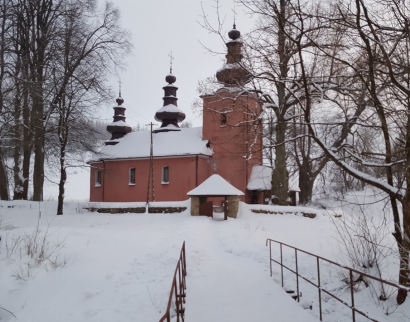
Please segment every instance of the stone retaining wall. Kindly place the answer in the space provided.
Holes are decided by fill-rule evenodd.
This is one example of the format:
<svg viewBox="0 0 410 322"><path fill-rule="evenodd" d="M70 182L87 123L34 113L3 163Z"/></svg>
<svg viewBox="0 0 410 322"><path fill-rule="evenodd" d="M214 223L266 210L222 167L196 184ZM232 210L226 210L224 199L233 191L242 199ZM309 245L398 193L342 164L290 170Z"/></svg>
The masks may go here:
<svg viewBox="0 0 410 322"><path fill-rule="evenodd" d="M106 213L116 214L127 213L145 213L146 209L145 207L120 208L101 208L91 207L89 208L84 208L91 212ZM184 207L149 207L148 209L148 213L179 213L184 211L188 208Z"/></svg>

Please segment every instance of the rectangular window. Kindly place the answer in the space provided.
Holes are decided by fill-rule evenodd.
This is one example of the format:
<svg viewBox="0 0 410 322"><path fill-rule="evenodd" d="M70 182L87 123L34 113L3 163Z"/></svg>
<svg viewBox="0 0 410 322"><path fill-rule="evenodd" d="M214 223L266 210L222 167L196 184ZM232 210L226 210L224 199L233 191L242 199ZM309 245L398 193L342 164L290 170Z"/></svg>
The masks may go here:
<svg viewBox="0 0 410 322"><path fill-rule="evenodd" d="M102 182L102 174L101 170L97 170L95 173L95 185L96 187L100 187Z"/></svg>
<svg viewBox="0 0 410 322"><path fill-rule="evenodd" d="M136 175L135 168L130 168L129 171L129 185L135 185L136 181Z"/></svg>
<svg viewBox="0 0 410 322"><path fill-rule="evenodd" d="M162 184L168 184L169 182L169 166L164 166L162 169Z"/></svg>

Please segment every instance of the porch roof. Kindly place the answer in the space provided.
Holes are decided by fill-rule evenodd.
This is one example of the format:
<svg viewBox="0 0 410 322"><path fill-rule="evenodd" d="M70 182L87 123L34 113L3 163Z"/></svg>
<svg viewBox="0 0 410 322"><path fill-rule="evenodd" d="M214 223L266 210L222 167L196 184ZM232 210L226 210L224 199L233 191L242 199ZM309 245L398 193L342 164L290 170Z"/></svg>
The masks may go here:
<svg viewBox="0 0 410 322"><path fill-rule="evenodd" d="M244 195L244 193L232 185L218 174L214 174L207 179L201 184L197 187L187 193L188 196L237 196Z"/></svg>

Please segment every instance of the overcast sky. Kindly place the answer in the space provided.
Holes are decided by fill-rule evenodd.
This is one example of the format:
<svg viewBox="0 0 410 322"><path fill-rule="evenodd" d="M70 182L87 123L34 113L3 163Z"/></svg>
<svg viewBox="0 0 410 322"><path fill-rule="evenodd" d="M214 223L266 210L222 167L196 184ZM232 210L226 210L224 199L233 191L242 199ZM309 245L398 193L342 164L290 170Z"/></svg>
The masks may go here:
<svg viewBox="0 0 410 322"><path fill-rule="evenodd" d="M216 51L226 53L226 46L217 35L211 34L200 26L198 22L202 22L202 6L212 22L216 25L216 17L215 2L211 0L176 0L172 1L160 0L114 0L114 4L120 9L122 24L132 35L132 42L134 46L133 54L126 59L127 66L125 71L120 73L122 84L122 96L125 101L124 105L127 109L125 113L127 123L134 127L138 122L144 125L151 122L159 123L154 120L154 114L163 104L163 92L162 87L166 85L165 77L169 72L170 56L171 49L174 57L173 64L173 73L177 78L175 85L179 87L177 94L179 107L187 115L186 120L190 120L196 126L202 126L202 120L191 111L191 104L198 95L197 90L198 81L215 74L217 70L221 68L225 59L224 55L212 55L205 49L201 43ZM233 24L233 0L220 0L222 18L226 17L223 26L226 37ZM243 33L249 32L253 24L252 19L244 13L242 9L236 5L236 20L237 28ZM101 115L106 122L111 122L113 113L112 107L116 105L114 96L111 105L101 107ZM118 77L113 74L112 89L118 92Z"/></svg>

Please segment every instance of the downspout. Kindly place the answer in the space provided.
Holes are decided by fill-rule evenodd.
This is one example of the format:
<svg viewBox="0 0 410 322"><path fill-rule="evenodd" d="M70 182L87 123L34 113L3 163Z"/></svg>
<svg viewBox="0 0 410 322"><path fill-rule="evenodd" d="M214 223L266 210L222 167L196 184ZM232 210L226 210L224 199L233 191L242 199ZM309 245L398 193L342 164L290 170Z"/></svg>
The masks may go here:
<svg viewBox="0 0 410 322"><path fill-rule="evenodd" d="M106 161L102 160L103 164L103 178L102 193L102 202L106 201L105 200L105 195L104 197L105 193L105 162Z"/></svg>

